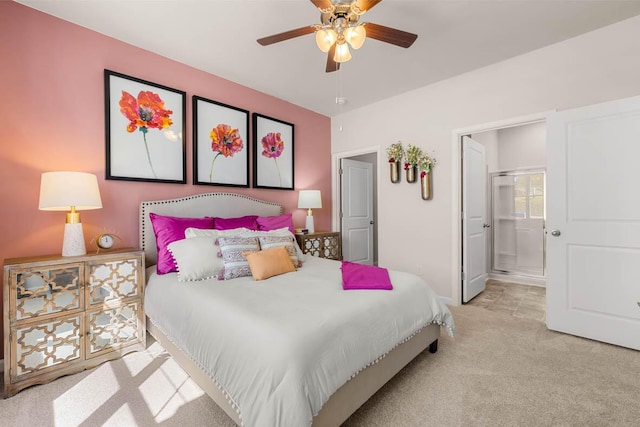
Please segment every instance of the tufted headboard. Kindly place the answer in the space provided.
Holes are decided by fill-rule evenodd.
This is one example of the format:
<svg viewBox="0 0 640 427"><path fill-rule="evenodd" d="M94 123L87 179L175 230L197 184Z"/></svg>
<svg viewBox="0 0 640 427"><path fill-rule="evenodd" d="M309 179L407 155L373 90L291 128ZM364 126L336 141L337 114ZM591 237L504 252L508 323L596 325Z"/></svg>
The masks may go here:
<svg viewBox="0 0 640 427"><path fill-rule="evenodd" d="M205 193L174 199L141 202L139 212L139 241L140 247L145 253L147 267L157 263L157 253L155 236L149 216L150 212L162 215L181 217L203 217L207 216L229 218L249 215L270 216L283 214L283 206L277 203L264 201L234 193Z"/></svg>

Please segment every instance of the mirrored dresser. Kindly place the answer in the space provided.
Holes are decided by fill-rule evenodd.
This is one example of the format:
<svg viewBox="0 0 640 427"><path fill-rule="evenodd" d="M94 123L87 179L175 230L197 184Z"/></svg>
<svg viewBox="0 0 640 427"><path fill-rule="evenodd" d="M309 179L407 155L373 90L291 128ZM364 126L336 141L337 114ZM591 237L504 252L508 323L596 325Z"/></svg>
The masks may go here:
<svg viewBox="0 0 640 427"><path fill-rule="evenodd" d="M6 259L4 263L4 286L3 290L4 324L4 396L8 397L29 386L48 382L58 377L91 368L132 351L145 349L146 345L145 317L143 308L144 276L144 254L141 250L122 249L104 253L70 257L63 257L59 255Z"/></svg>

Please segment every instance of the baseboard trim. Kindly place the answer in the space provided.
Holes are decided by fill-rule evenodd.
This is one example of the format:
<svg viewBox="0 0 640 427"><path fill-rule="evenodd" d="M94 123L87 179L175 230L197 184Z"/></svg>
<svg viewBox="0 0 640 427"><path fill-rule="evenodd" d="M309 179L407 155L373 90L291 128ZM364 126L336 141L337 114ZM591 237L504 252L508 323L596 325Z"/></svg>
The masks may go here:
<svg viewBox="0 0 640 427"><path fill-rule="evenodd" d="M444 303L446 305L451 305L452 303L452 299L449 297L447 297L439 296L440 301Z"/></svg>

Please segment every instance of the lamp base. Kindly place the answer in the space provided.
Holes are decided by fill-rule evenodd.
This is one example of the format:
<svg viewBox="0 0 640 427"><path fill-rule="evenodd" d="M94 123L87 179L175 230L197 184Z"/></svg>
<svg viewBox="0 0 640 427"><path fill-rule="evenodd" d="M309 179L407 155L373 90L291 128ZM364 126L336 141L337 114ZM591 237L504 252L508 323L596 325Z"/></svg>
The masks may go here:
<svg viewBox="0 0 640 427"><path fill-rule="evenodd" d="M314 225L314 218L312 215L308 215L307 217L306 215L306 222L305 227L308 231L309 233L313 233L315 232Z"/></svg>
<svg viewBox="0 0 640 427"><path fill-rule="evenodd" d="M83 232L82 223L66 223L65 226L63 243L62 252L62 256L78 256L86 254L86 250Z"/></svg>

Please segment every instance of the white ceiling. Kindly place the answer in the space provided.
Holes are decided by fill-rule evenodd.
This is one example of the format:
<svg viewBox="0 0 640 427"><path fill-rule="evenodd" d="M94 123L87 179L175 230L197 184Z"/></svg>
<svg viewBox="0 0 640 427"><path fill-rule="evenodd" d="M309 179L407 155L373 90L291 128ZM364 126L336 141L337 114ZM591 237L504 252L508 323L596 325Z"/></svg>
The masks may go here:
<svg viewBox="0 0 640 427"><path fill-rule="evenodd" d="M312 34L265 47L259 45L255 39L303 26L319 23L320 13L308 0L17 0L26 5L123 41L326 115L331 116L552 44L618 21L640 14L640 0L430 0L424 1L384 0L364 15L361 22L373 22L418 34L418 40L407 50L370 38L337 73L325 73L326 56L316 46ZM336 105L337 95L348 99L344 105Z"/></svg>

